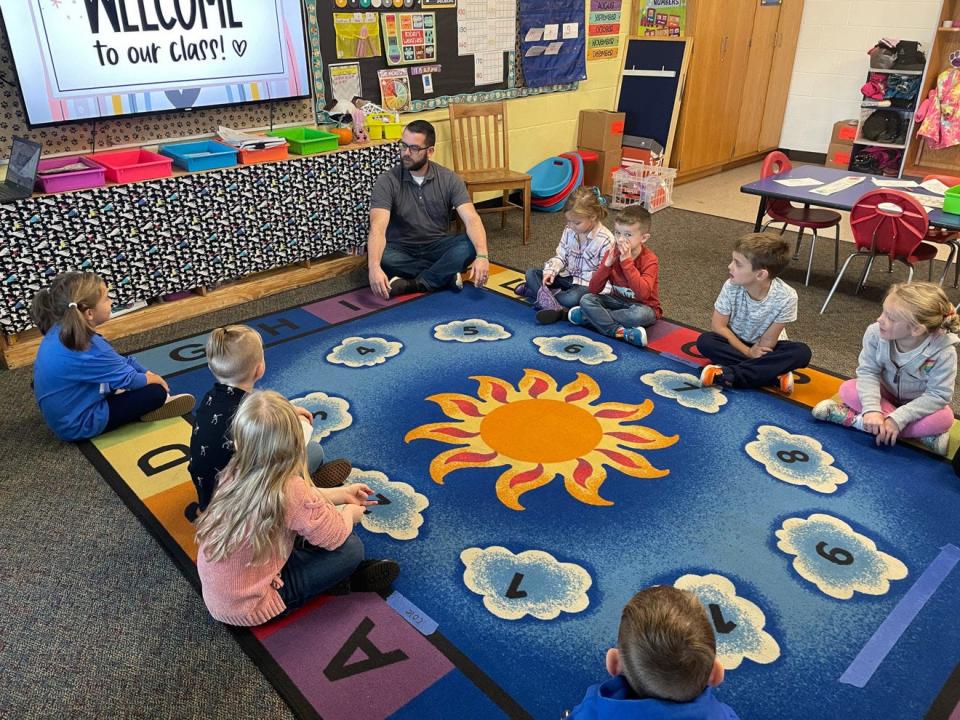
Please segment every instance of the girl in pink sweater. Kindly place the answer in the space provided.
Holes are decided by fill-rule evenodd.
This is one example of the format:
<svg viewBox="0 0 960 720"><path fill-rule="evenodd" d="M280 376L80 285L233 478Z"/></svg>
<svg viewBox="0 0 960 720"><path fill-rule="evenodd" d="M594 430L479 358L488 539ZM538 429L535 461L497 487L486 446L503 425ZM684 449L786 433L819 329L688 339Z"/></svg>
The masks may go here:
<svg viewBox="0 0 960 720"><path fill-rule="evenodd" d="M386 590L400 573L396 562L388 560L363 560L363 544L352 531L368 504L372 489L361 483L326 489L316 488L308 479L303 430L293 406L281 395L272 391L255 391L245 396L236 412L231 427L236 452L222 473L210 504L197 523L198 567L204 601L214 618L230 625L257 626L302 604L318 594Z"/></svg>

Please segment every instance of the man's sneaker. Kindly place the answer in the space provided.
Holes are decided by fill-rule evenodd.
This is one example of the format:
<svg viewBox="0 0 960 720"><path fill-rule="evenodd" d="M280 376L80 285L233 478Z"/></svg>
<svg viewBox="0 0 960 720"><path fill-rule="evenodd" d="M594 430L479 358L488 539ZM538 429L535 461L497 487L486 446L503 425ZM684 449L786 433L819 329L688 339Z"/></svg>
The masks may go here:
<svg viewBox="0 0 960 720"><path fill-rule="evenodd" d="M398 576L400 569L398 563L392 560L366 560L361 562L357 568L350 577L350 590L358 592L377 592L389 589Z"/></svg>
<svg viewBox="0 0 960 720"><path fill-rule="evenodd" d="M702 387L710 387L721 383L723 377L724 371L722 366L713 364L709 364L703 368L700 375L700 383Z"/></svg>
<svg viewBox="0 0 960 720"><path fill-rule="evenodd" d="M195 405L195 399L193 395L185 393L171 396L168 396L167 400L164 405L141 416L141 421L146 422L151 422L179 417L192 411Z"/></svg>
<svg viewBox="0 0 960 720"><path fill-rule="evenodd" d="M567 320L572 324L580 326L584 325L583 311L579 305L569 309L567 313Z"/></svg>
<svg viewBox="0 0 960 720"><path fill-rule="evenodd" d="M331 488L341 486L349 475L352 469L351 463L344 459L336 459L325 463L315 470L311 477L314 485L320 488Z"/></svg>
<svg viewBox="0 0 960 720"><path fill-rule="evenodd" d="M792 395L794 388L794 378L792 372L788 372L778 376L779 386L780 392L786 395Z"/></svg>
<svg viewBox="0 0 960 720"><path fill-rule="evenodd" d="M553 324L566 317L569 312L565 309L558 310L554 309L545 309L537 312L535 317L538 324Z"/></svg>
<svg viewBox="0 0 960 720"><path fill-rule="evenodd" d="M521 282L513 288L513 292L520 297L526 297L527 293L527 286L525 282Z"/></svg>
<svg viewBox="0 0 960 720"><path fill-rule="evenodd" d="M395 297L414 293L418 291L415 281L397 276L388 279L389 297Z"/></svg>
<svg viewBox="0 0 960 720"><path fill-rule="evenodd" d="M947 456L949 440L949 432L945 432L938 435L934 435L917 438L922 445L938 455L945 457Z"/></svg>
<svg viewBox="0 0 960 720"><path fill-rule="evenodd" d="M457 273L454 275L452 289L454 292L458 292L462 291L464 285L463 280L461 273Z"/></svg>
<svg viewBox="0 0 960 720"><path fill-rule="evenodd" d="M834 423L847 427L854 427L856 424L857 414L848 406L831 398L820 402L812 409L812 413L815 419Z"/></svg>
<svg viewBox="0 0 960 720"><path fill-rule="evenodd" d="M623 339L627 342L638 347L646 347L647 343L647 334L644 328L639 326L637 327L628 327L623 329Z"/></svg>

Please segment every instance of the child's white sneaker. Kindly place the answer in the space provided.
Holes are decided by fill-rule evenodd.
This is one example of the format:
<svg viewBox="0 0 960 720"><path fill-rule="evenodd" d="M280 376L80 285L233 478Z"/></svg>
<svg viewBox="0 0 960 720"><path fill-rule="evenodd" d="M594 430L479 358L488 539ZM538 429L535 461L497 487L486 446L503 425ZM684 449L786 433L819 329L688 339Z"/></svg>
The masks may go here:
<svg viewBox="0 0 960 720"><path fill-rule="evenodd" d="M934 453L941 456L946 457L948 451L949 439L949 432L945 432L938 435L925 436L917 438L920 443Z"/></svg>
<svg viewBox="0 0 960 720"><path fill-rule="evenodd" d="M856 421L859 416L851 408L844 404L832 399L828 399L820 402L812 409L812 413L815 419L841 425L845 427L855 427L862 430L862 424L858 428Z"/></svg>

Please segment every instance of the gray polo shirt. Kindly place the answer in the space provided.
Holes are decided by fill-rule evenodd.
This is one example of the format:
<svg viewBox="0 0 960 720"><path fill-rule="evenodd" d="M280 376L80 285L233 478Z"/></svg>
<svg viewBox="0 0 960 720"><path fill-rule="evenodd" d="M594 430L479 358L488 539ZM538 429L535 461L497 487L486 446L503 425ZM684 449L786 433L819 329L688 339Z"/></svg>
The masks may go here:
<svg viewBox="0 0 960 720"><path fill-rule="evenodd" d="M388 210L391 214L386 233L387 243L425 244L450 235L450 224L453 211L459 206L472 201L461 178L452 171L433 162L429 162L424 182L419 186L401 164L382 173L376 180L371 194L370 207Z"/></svg>

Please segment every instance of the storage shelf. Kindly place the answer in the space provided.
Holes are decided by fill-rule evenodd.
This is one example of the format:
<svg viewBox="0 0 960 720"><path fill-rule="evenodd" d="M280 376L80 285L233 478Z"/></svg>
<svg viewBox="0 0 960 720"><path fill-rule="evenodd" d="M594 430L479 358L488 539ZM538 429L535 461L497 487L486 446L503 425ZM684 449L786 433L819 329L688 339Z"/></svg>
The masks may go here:
<svg viewBox="0 0 960 720"><path fill-rule="evenodd" d="M888 110L905 113L914 113L916 109L915 107L909 107L905 108L901 107L891 106L886 107L861 104L861 109L873 111L880 110Z"/></svg>
<svg viewBox="0 0 960 720"><path fill-rule="evenodd" d="M910 75L922 75L924 70L907 70L885 69L868 68L868 73L882 73L887 74Z"/></svg>
<svg viewBox="0 0 960 720"><path fill-rule="evenodd" d="M858 138L854 140L854 145L858 145L875 146L894 149L906 149L906 142L899 144L886 143L877 141L872 141L862 138Z"/></svg>

